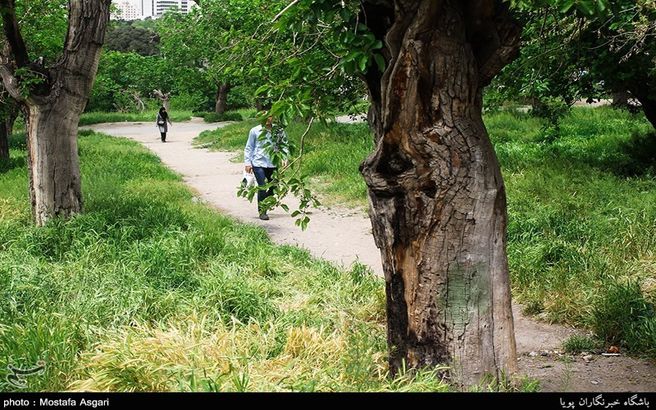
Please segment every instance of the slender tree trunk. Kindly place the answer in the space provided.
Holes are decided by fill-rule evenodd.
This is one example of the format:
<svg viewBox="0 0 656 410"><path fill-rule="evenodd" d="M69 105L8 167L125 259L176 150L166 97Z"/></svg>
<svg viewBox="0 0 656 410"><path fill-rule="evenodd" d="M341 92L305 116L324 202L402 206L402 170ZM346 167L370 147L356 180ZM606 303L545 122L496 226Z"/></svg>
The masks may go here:
<svg viewBox="0 0 656 410"><path fill-rule="evenodd" d="M11 136L13 133L14 126L19 114L19 108L16 104L12 104L12 106L8 115L5 119L4 124L5 127L9 136Z"/></svg>
<svg viewBox="0 0 656 410"><path fill-rule="evenodd" d="M34 219L38 225L44 225L51 217L68 217L82 211L82 199L79 161L77 145L77 127L79 120L79 114L73 112L68 108L66 99L61 99L55 103L45 106L30 106L27 123L28 163L30 179L30 195Z"/></svg>
<svg viewBox="0 0 656 410"><path fill-rule="evenodd" d="M228 93L231 87L227 83L223 83L218 86L216 96L215 112L218 114L224 114L227 110L227 99Z"/></svg>
<svg viewBox="0 0 656 410"><path fill-rule="evenodd" d="M386 281L389 357L392 373L404 367L414 368L449 363L454 380L467 384L479 381L486 373L496 377L516 370L516 354L506 249L506 196L500 169L482 119L482 89L514 55L519 43L518 26L510 24L506 30L492 25L490 15L470 16L469 2L423 0L419 1L399 1L385 10L374 4L362 14L388 14L392 23L389 27L369 26L377 36L385 32L388 66L384 74L367 73L367 79L372 105L369 115L377 142L375 151L360 167L369 188L370 212L376 244L381 250ZM506 33L506 48L473 43L485 30Z"/></svg>
<svg viewBox="0 0 656 410"><path fill-rule="evenodd" d="M18 114L18 110L14 103L10 105L7 109L4 120L0 120L0 160L9 160L9 139L13 132L13 127Z"/></svg>
<svg viewBox="0 0 656 410"><path fill-rule="evenodd" d="M0 121L0 161L5 161L9 160L9 143L8 139L10 135L7 129L5 121Z"/></svg>

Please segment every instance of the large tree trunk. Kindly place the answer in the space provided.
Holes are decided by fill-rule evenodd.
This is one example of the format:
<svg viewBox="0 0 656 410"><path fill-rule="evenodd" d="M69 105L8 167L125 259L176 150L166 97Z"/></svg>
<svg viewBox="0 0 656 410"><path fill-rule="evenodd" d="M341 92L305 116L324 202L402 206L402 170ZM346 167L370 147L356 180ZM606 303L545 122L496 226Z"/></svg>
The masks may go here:
<svg viewBox="0 0 656 410"><path fill-rule="evenodd" d="M217 88L215 108L215 112L218 114L224 114L227 109L227 99L228 93L231 87L225 83L221 83Z"/></svg>
<svg viewBox="0 0 656 410"><path fill-rule="evenodd" d="M77 129L80 113L70 109L70 102L65 98L60 98L52 104L43 106L29 106L27 124L28 164L30 179L30 196L34 219L37 225L43 225L52 217L69 217L82 211L82 198L80 172L77 142Z"/></svg>
<svg viewBox="0 0 656 410"><path fill-rule="evenodd" d="M486 373L496 377L516 371L516 355L506 250L506 196L500 169L482 119L482 88L515 56L519 42L519 26L508 18L506 9L498 2L471 1L396 0L393 7L381 7L378 1L365 6L363 16L389 16L390 26L368 24L378 38L385 36L387 47L383 52L389 65L384 73L368 72L366 78L372 103L370 118L377 143L375 151L361 166L369 189L370 212L376 244L381 250L386 280L389 358L392 374L404 367L415 368L449 363L454 380L466 384L479 381Z"/></svg>
<svg viewBox="0 0 656 410"><path fill-rule="evenodd" d="M34 218L37 225L44 225L50 218L58 216L68 217L82 210L82 201L79 162L77 148L77 125L90 93L97 70L106 27L109 20L109 11L111 0L69 0L68 29L64 44L64 53L58 63L49 68L29 66L29 69L38 71L48 80L31 89L27 98L20 86L21 79L14 76L14 68L25 68L29 59L18 25L13 0L0 0L0 12L2 16L4 29L11 55L3 55L0 70L5 88L27 110L28 157L30 181L30 193Z"/></svg>

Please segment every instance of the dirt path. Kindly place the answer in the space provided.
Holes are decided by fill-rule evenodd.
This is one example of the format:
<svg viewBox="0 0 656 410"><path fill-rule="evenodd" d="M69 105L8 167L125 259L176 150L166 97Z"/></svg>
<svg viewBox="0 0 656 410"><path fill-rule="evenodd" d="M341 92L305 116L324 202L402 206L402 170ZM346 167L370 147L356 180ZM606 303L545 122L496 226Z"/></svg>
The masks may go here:
<svg viewBox="0 0 656 410"><path fill-rule="evenodd" d="M192 148L191 141L202 131L216 128L226 124L208 124L196 119L190 122L173 124L165 144L160 142L157 130L153 123L114 123L84 127L111 135L131 138L141 143L160 157L165 164L182 175L185 182L193 188L201 199L244 222L262 226L275 242L296 245L309 250L313 255L349 267L355 260L370 266L375 273L382 276L380 253L374 243L369 219L358 211L334 209L320 209L313 212L310 225L305 232L294 225L294 220L281 210L275 210L269 213L271 220L260 221L257 214L256 205L236 196L237 187L242 176L243 165L230 161L236 154ZM542 391L656 391L656 364L623 356L613 357L590 355L567 356L559 354L563 341L577 331L573 329L537 322L522 315L520 309L515 305L514 311L517 348L520 356L519 365L522 373L539 380ZM289 200L290 208L296 205L295 201Z"/></svg>

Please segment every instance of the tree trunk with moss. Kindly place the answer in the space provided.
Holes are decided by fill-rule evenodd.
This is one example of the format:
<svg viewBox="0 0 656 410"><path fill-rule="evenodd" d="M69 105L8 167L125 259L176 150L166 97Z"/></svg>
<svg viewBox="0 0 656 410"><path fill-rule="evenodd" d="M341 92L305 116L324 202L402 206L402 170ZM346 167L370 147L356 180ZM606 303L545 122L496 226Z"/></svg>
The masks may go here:
<svg viewBox="0 0 656 410"><path fill-rule="evenodd" d="M486 374L497 377L516 370L516 354L506 249L506 194L499 166L482 118L482 91L497 73L517 55L521 27L510 17L507 7L500 1L387 1L364 2L361 18L386 46L382 52L388 66L383 73L372 68L366 75L372 106L369 116L376 140L376 150L362 163L361 170L369 188L370 212L376 244L381 250L386 282L389 356L391 370L394 374L404 367L415 368L448 364L454 380L466 384L477 382Z"/></svg>

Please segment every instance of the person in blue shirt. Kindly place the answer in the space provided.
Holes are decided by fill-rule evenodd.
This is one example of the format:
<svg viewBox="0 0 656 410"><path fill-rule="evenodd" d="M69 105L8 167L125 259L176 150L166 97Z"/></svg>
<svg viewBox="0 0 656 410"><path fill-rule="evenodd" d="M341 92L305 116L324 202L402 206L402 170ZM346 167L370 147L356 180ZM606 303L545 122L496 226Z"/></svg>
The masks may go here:
<svg viewBox="0 0 656 410"><path fill-rule="evenodd" d="M276 138L272 138L273 123L273 119L270 115L269 117L263 117L263 124L254 127L250 130L247 142L244 151L244 159L245 171L248 173L253 173L259 186L263 186L267 183L272 181L272 176L277 167L273 164L270 153L282 152L285 157L289 154L287 147L287 137L284 131L278 129L276 133ZM263 201L274 194L274 188L271 187L267 190L260 189L257 194L259 218L262 220L269 220L269 217L262 206ZM286 166L288 160L284 159L283 166Z"/></svg>

